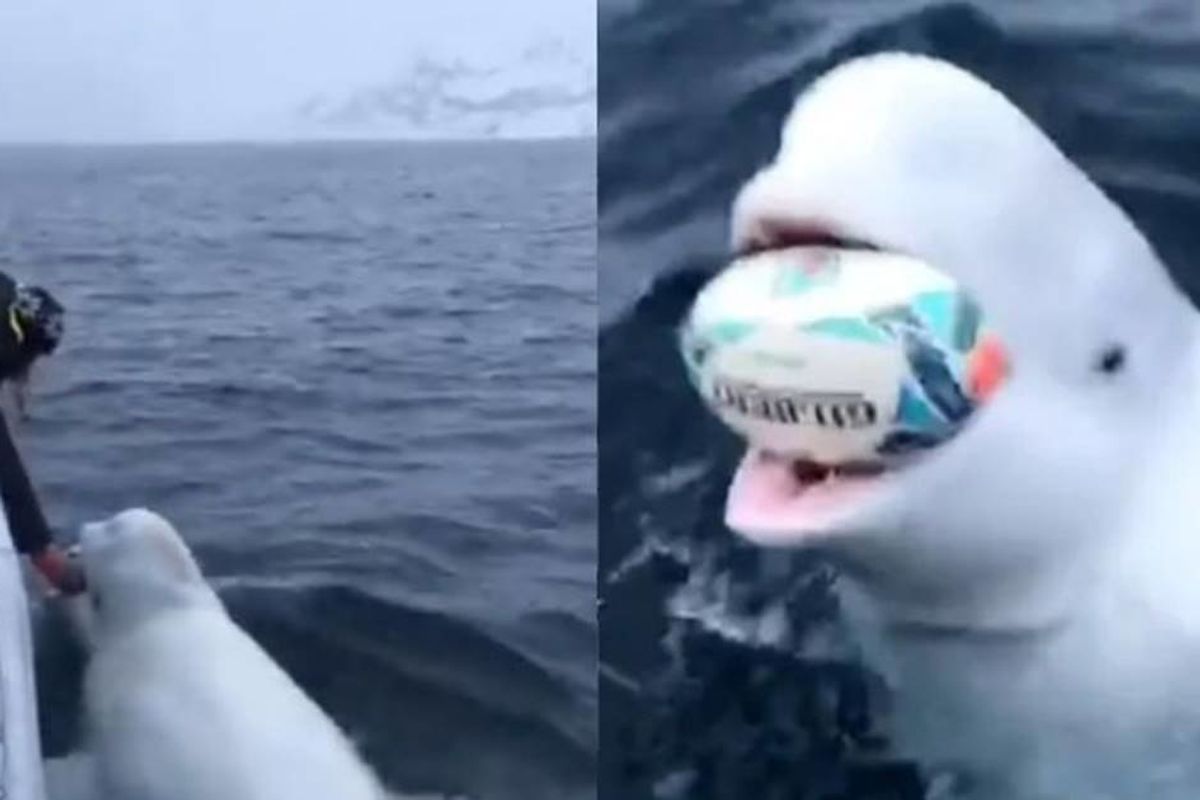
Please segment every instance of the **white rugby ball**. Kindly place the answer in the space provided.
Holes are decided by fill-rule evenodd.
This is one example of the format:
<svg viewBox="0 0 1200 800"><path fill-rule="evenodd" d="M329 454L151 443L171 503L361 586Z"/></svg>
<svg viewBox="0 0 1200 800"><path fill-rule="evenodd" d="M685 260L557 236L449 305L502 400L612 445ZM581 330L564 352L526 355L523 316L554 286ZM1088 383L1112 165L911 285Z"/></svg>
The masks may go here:
<svg viewBox="0 0 1200 800"><path fill-rule="evenodd" d="M980 398L972 379L973 355L982 339L979 309L951 278L918 260L891 253L823 247L799 247L761 253L736 260L700 292L683 326L680 343L690 379L716 416L755 445L782 454L829 464L879 461L940 442L960 428Z"/></svg>

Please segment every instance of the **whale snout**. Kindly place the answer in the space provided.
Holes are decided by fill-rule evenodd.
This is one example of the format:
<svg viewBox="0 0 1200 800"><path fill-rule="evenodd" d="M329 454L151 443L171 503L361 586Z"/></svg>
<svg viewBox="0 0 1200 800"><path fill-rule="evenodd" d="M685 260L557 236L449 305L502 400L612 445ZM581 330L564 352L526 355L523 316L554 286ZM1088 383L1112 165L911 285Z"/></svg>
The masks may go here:
<svg viewBox="0 0 1200 800"><path fill-rule="evenodd" d="M109 535L109 523L106 519L84 523L78 531L78 546L85 551L94 549L104 543Z"/></svg>

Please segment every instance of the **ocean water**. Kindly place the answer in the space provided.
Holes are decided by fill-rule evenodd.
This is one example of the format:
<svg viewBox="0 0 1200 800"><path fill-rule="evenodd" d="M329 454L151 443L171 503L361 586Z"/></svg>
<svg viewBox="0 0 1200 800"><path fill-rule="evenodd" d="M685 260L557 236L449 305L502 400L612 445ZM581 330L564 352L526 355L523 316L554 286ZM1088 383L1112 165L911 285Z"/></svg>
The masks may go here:
<svg viewBox="0 0 1200 800"><path fill-rule="evenodd" d="M394 792L491 800L593 797L596 743L594 146L590 141L534 144L242 146L0 150L0 269L51 288L68 308L66 345L35 379L31 421L16 428L51 521L65 532L134 504L154 508L176 523L236 616L357 742ZM42 731L51 756L65 752L79 737L79 657L50 618L39 627Z"/></svg>
<svg viewBox="0 0 1200 800"><path fill-rule="evenodd" d="M829 590L831 571L817 559L759 552L736 542L719 522L724 491L740 448L705 413L686 385L672 333L691 299L724 258L729 204L739 185L772 156L780 125L795 96L814 77L851 56L895 48L945 57L981 74L1005 92L1130 213L1193 298L1200 288L1193 255L1200 246L1200 62L1200 7L1186 2L967 3L896 0L744 0L738 3L683 3L664 0L601 2L600 54L600 365L601 797L610 798L853 800L923 797L920 770L892 758L867 692L873 679L855 664Z"/></svg>

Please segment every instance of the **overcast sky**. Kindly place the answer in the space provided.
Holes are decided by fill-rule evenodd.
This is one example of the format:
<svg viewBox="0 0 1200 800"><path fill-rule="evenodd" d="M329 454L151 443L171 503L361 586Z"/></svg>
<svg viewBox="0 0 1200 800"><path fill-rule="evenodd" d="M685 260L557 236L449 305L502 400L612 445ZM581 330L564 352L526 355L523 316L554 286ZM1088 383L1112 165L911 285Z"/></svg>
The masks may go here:
<svg viewBox="0 0 1200 800"><path fill-rule="evenodd" d="M147 141L270 135L269 127L291 108L316 93L345 91L385 80L417 53L460 54L487 62L547 36L560 36L594 53L596 0L0 0L0 141Z"/></svg>

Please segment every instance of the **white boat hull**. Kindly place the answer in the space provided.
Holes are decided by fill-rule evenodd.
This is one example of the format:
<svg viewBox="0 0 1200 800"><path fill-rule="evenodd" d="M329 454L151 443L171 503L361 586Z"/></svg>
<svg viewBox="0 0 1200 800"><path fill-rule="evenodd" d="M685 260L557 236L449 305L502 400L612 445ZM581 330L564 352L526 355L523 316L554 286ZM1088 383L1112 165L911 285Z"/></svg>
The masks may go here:
<svg viewBox="0 0 1200 800"><path fill-rule="evenodd" d="M9 529L4 515L0 513L0 798L7 800L46 800L38 724L32 638L28 599L23 578L21 559L13 548Z"/></svg>

